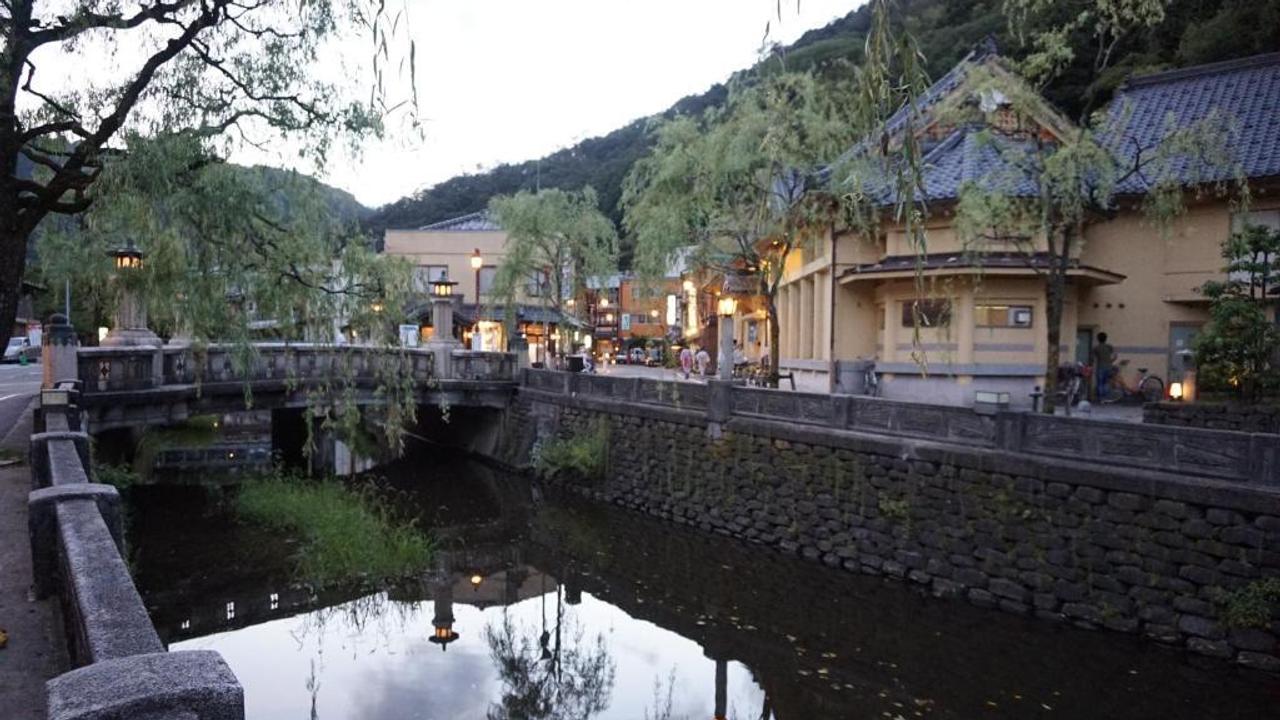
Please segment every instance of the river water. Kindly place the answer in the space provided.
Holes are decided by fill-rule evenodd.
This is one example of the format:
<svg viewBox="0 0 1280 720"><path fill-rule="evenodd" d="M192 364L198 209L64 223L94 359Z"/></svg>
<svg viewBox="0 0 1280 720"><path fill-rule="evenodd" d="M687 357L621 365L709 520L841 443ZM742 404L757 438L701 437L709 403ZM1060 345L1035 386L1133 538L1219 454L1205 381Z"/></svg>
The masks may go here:
<svg viewBox="0 0 1280 720"><path fill-rule="evenodd" d="M853 575L618 510L542 493L525 481L458 458L432 456L425 451L376 473L378 488L439 538L436 567L409 581L376 592L357 586L313 591L293 575L294 540L238 522L228 509L230 488L147 487L131 489L130 537L135 578L164 641L174 650L219 650L244 685L250 720L295 718L392 720L486 718L586 720L879 718L1260 719L1280 717L1280 678L1248 673L1114 633L1091 632L932 598L901 582Z"/></svg>

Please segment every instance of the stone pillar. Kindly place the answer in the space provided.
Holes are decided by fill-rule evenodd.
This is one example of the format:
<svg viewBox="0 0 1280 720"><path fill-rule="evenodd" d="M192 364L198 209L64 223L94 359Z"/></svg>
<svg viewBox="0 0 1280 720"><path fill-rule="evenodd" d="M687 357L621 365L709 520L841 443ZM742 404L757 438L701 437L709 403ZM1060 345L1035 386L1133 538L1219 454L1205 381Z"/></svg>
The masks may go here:
<svg viewBox="0 0 1280 720"><path fill-rule="evenodd" d="M111 347L146 346L159 347L163 345L159 337L147 327L147 311L145 301L136 290L125 283L120 287L120 295L113 326L101 343L102 346Z"/></svg>
<svg viewBox="0 0 1280 720"><path fill-rule="evenodd" d="M720 380L732 380L733 365L734 320L733 316L727 317L721 315L718 320L719 325L717 375Z"/></svg>
<svg viewBox="0 0 1280 720"><path fill-rule="evenodd" d="M60 380L78 379L77 363L78 339L68 318L64 314L56 313L50 317L44 331L42 341L42 388L51 388Z"/></svg>
<svg viewBox="0 0 1280 720"><path fill-rule="evenodd" d="M451 374L451 352L461 348L461 343L453 337L453 317L454 303L453 296L432 296L432 316L433 332L432 339L426 344L426 348L432 351L435 359L435 378L448 378Z"/></svg>
<svg viewBox="0 0 1280 720"><path fill-rule="evenodd" d="M799 322L800 326L800 346L796 358L810 359L814 357L814 326L816 321L814 295L814 282L812 276L800 280L801 297Z"/></svg>

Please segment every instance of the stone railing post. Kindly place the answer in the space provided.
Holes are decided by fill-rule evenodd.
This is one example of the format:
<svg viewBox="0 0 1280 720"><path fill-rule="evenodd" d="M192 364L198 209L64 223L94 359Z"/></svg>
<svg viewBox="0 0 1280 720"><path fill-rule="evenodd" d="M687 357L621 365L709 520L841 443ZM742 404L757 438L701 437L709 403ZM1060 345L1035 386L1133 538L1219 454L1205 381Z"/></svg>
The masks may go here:
<svg viewBox="0 0 1280 720"><path fill-rule="evenodd" d="M736 382L729 380L712 379L708 381L709 393L707 412L707 418L709 422L718 425L728 422L732 414L733 403L732 396L732 389Z"/></svg>
<svg viewBox="0 0 1280 720"><path fill-rule="evenodd" d="M1024 413L1006 411L997 413L994 418L995 422L995 429L993 443L995 448L1012 452L1021 451L1023 435L1025 431Z"/></svg>
<svg viewBox="0 0 1280 720"><path fill-rule="evenodd" d="M50 317L42 337L42 388L52 388L60 380L78 378L77 355L79 344L74 329L66 315L55 313Z"/></svg>

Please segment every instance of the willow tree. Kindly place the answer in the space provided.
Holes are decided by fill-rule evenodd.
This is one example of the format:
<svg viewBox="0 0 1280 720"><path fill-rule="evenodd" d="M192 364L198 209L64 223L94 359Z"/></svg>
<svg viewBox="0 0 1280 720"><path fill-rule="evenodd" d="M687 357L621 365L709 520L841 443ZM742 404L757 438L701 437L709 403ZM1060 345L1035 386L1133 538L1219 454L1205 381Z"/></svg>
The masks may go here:
<svg viewBox="0 0 1280 720"><path fill-rule="evenodd" d="M376 254L351 221L334 212L329 189L296 172L229 165L209 150L208 141L189 133L151 138L130 135L121 155L106 162L94 190L98 200L73 222L50 226L39 242L42 278L56 287L69 279L100 292L103 312L115 301L108 251L133 244L145 253L147 261L129 280L149 310L150 325L164 337L184 338L198 350L209 342L233 346L233 369L240 371L253 365L255 339L333 343L338 329L347 331L365 343L387 347L376 369L383 402L375 413L388 446L398 450L416 409L408 366L400 354L390 350L409 297L412 271L402 259ZM349 375L340 367L308 389L312 408L351 441L359 439L362 419ZM246 385L246 407L253 402Z"/></svg>
<svg viewBox="0 0 1280 720"><path fill-rule="evenodd" d="M712 109L699 119L681 115L657 126L654 152L636 162L623 184L624 225L636 240L636 268L645 277L664 277L677 255L692 247L695 261L716 272L749 274L756 279L769 321L771 366L776 384L780 328L776 299L788 258L803 247L821 241L837 217L838 204L827 188L821 166L851 143L856 136L851 100L854 88L848 74L820 78L812 74L782 73L734 86L724 109Z"/></svg>
<svg viewBox="0 0 1280 720"><path fill-rule="evenodd" d="M1023 119L1011 129L987 122L977 138L998 160L999 168L979 182L966 183L960 190L955 227L977 263L991 249L1014 252L1043 280L1046 312L1045 412L1054 413L1061 352L1061 329L1070 275L1078 265L1089 223L1117 214L1121 196L1142 194L1145 215L1162 227L1182 212L1187 192L1227 193L1231 184L1245 185L1227 150L1232 122L1212 112L1193 122L1167 122L1154 137L1138 126L1122 96L1104 110L1094 112L1090 102L1075 123L1059 124L1049 132L1038 131L1049 112L1041 93L1070 64L1079 50L1067 40L1082 33L1091 38L1095 73L1104 75L1110 66L1116 46L1126 38L1161 24L1166 3L1153 0L1093 0L1080 4L1079 12L1066 22L1027 36L1032 51L1009 73L974 68L971 91L984 102L964 103L941 112L948 122L966 122L966 114L982 113L984 104L998 100L1002 110ZM1006 11L1017 30L1053 9L1039 0L1007 0Z"/></svg>
<svg viewBox="0 0 1280 720"><path fill-rule="evenodd" d="M596 192L590 186L578 191L547 189L532 193L525 191L491 199L489 209L497 223L507 234L505 254L495 276L493 297L513 310L519 296L529 296L562 318L566 317L566 302L577 295L589 279L601 278L616 271L617 237L613 223L599 211ZM514 312L507 312L508 326L513 328ZM544 337L549 338L544 319ZM563 322L557 325L563 332Z"/></svg>
<svg viewBox="0 0 1280 720"><path fill-rule="evenodd" d="M30 237L47 216L83 213L95 202L94 188L109 160L125 151L123 133L189 132L216 141L224 155L239 145L269 146L283 139L297 152L321 161L339 137L354 139L379 129L382 116L399 102L387 90L397 62L390 51L407 20L385 14L385 3L369 0L303 2L294 0L8 0L0 5L0 341L7 340L16 310ZM344 84L328 81L312 69L324 63L342 37L356 33L373 41L370 92L347 85L351 74L328 73ZM407 73L412 78L414 48L410 42L406 51Z"/></svg>

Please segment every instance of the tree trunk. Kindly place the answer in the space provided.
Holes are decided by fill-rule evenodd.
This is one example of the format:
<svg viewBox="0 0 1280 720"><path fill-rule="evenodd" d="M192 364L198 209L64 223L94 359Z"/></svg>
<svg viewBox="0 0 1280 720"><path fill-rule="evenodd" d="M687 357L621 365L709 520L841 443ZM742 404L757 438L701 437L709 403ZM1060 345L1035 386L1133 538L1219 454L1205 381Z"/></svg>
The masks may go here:
<svg viewBox="0 0 1280 720"><path fill-rule="evenodd" d="M778 387L779 381L780 344L779 346L780 331L776 301L776 291L771 291L766 293L765 297L767 316L769 323L769 348L770 370L767 380L768 386L774 388Z"/></svg>
<svg viewBox="0 0 1280 720"><path fill-rule="evenodd" d="M12 224L10 219L11 213L4 212L8 208L0 208L0 226L4 226L0 231L0 347L6 347L11 336L18 307L22 294L22 280L24 275L26 248L26 237L17 235L8 227Z"/></svg>
<svg viewBox="0 0 1280 720"><path fill-rule="evenodd" d="M1056 403L1058 368L1060 364L1061 330L1061 323L1063 312L1064 277L1053 271L1046 279L1046 288L1047 350L1045 372L1043 409L1046 414L1054 414Z"/></svg>

